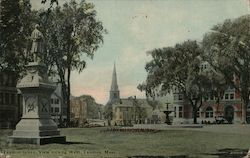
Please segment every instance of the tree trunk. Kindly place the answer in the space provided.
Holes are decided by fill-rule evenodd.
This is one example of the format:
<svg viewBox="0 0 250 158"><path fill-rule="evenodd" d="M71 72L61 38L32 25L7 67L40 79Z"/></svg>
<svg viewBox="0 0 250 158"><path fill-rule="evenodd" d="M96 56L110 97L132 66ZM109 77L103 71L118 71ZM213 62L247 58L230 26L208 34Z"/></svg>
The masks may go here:
<svg viewBox="0 0 250 158"><path fill-rule="evenodd" d="M68 68L67 71L67 89L66 98L67 112L67 122L68 126L70 122L70 94L71 96L70 90L71 92L70 82L71 68Z"/></svg>
<svg viewBox="0 0 250 158"><path fill-rule="evenodd" d="M65 105L67 105L67 100L66 102L67 94L67 86L65 82L65 69L61 68L59 63L57 61L56 63L58 70L58 74L60 78L60 82L62 85L61 84L62 88L61 86L62 94L62 101L63 99L62 103ZM67 115L66 122L67 124L68 122L68 117ZM68 108L65 110L68 111Z"/></svg>
<svg viewBox="0 0 250 158"><path fill-rule="evenodd" d="M248 99L246 100L244 100L242 106L242 117L241 122L242 124L246 124L247 123L246 118L247 111L248 101L249 103Z"/></svg>
<svg viewBox="0 0 250 158"><path fill-rule="evenodd" d="M62 89L62 97L64 106L68 104L66 104L66 99L65 99L67 95L66 92L66 87L67 87L64 80L62 81L61 79ZM66 108L66 110L67 110L67 109ZM66 121L67 121L67 120L66 119Z"/></svg>
<svg viewBox="0 0 250 158"><path fill-rule="evenodd" d="M193 123L196 124L197 124L197 104L198 100L195 100L195 104L192 99L193 98L190 98L188 99L192 107L193 119Z"/></svg>
<svg viewBox="0 0 250 158"><path fill-rule="evenodd" d="M197 106L195 104L193 107L193 123L196 124L197 124Z"/></svg>
<svg viewBox="0 0 250 158"><path fill-rule="evenodd" d="M247 109L249 101L249 93L248 89L242 89L241 93L242 97L242 102L243 100L242 107L242 117L241 122L242 124L246 124L247 123L246 120ZM245 84L244 87L246 87Z"/></svg>
<svg viewBox="0 0 250 158"><path fill-rule="evenodd" d="M219 112L220 100L219 96L216 100L216 111L215 116L219 116L220 115Z"/></svg>

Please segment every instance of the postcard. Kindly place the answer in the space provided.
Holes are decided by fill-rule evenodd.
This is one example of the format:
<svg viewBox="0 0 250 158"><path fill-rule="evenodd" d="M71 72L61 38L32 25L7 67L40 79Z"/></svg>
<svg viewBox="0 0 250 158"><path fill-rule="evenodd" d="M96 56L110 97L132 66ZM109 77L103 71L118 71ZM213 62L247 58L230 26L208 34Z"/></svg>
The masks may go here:
<svg viewBox="0 0 250 158"><path fill-rule="evenodd" d="M21 0L17 1L1 0L0 7L0 158L230 158L250 158L250 152L250 50L250 0L244 0L80 0Z"/></svg>

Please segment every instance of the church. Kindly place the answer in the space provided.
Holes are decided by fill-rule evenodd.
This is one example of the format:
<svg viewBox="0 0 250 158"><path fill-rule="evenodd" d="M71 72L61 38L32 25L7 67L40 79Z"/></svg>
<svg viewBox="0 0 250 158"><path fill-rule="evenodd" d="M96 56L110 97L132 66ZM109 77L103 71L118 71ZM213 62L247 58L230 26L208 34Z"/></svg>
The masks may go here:
<svg viewBox="0 0 250 158"><path fill-rule="evenodd" d="M151 119L151 115L153 110L153 108L148 104L146 99L139 99L135 97L137 96L133 96L126 98L120 98L120 92L118 87L117 78L116 67L114 64L114 67L112 77L111 88L109 92L109 100L106 106L110 106L112 110L111 123L111 125L128 126L135 124L149 123Z"/></svg>

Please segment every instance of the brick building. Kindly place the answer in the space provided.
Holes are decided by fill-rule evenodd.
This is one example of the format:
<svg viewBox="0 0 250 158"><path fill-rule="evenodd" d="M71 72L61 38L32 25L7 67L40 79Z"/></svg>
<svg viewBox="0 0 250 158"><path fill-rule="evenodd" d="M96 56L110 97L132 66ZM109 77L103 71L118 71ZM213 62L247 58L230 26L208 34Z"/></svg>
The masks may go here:
<svg viewBox="0 0 250 158"><path fill-rule="evenodd" d="M197 119L198 123L211 123L215 122L215 118L218 117L222 117L226 119L229 123L241 123L242 117L242 103L240 95L237 93L235 89L229 86L227 90L224 93L223 98L222 96L219 104L217 104L215 99L212 94L207 98L203 98L203 103L196 115L197 115ZM193 115L192 108L188 101L184 98L183 94L179 93L178 89L174 89L173 91L173 95L174 101L173 99L174 115L174 123L178 124L185 123L192 123L193 121ZM211 68L208 64L209 63L205 63L201 65L202 70ZM250 123L250 105L247 111L247 122Z"/></svg>
<svg viewBox="0 0 250 158"><path fill-rule="evenodd" d="M21 103L21 97L16 88L16 82L17 78L16 74L10 71L2 71L0 74L0 128L11 128L15 127L16 123L20 120L22 112Z"/></svg>
<svg viewBox="0 0 250 158"><path fill-rule="evenodd" d="M70 114L71 112L70 118L71 122L72 122L77 126L83 125L86 122L87 118L87 103L85 99L80 97L75 97L77 98L72 98L70 101Z"/></svg>

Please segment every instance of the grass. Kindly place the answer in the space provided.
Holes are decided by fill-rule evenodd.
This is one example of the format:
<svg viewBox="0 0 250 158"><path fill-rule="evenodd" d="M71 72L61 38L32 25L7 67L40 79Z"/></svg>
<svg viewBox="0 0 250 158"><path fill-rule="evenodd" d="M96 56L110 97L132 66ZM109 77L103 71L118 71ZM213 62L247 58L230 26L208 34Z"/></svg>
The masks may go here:
<svg viewBox="0 0 250 158"><path fill-rule="evenodd" d="M159 156L169 156L184 155L190 157L204 157L208 158L217 157L222 154L226 157L231 154L232 155L236 153L242 155L246 153L250 146L250 125L212 125L210 126L206 126L201 129L171 129L154 133L136 133L114 132L103 132L104 128L77 128L61 129L61 134L66 135L68 144L51 144L39 146L31 145L16 145L8 146L7 141L7 136L13 132L9 130L4 130L0 131L0 149L4 152L8 153L14 158L57 158L60 156L64 158L101 157L124 157L144 155Z"/></svg>

